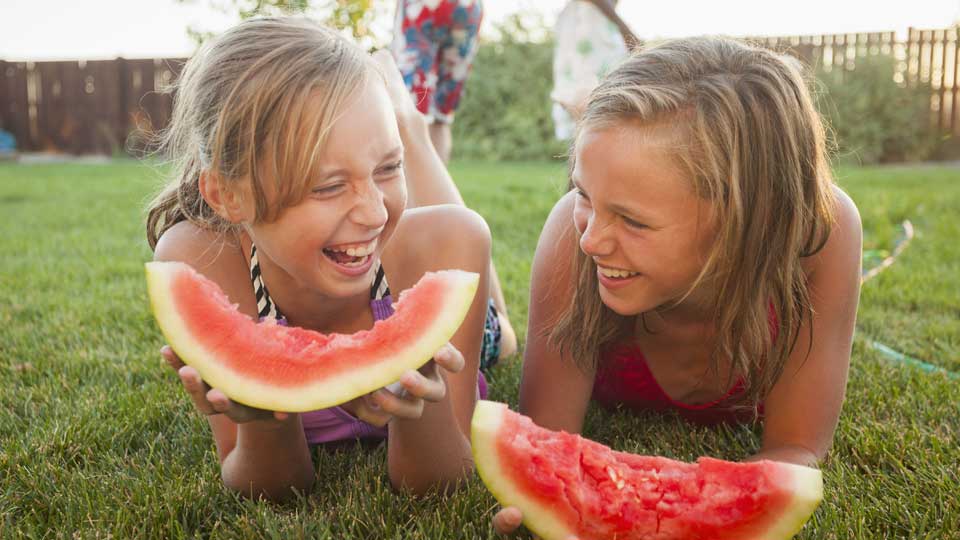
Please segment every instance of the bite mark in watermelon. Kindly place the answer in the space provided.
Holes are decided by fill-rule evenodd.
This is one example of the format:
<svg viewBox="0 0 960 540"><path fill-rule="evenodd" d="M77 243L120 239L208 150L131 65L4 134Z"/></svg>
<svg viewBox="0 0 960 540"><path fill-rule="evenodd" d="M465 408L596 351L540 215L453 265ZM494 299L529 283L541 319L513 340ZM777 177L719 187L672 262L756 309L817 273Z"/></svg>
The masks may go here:
<svg viewBox="0 0 960 540"><path fill-rule="evenodd" d="M797 533L822 500L822 475L817 469L770 461L735 463L704 457L691 464L664 458L623 453L573 434L548 430L535 425L529 418L509 410L505 404L479 400L472 419L472 444L477 470L490 492L505 506L519 507L528 528L545 540L562 540L574 535L581 540L785 540Z"/></svg>
<svg viewBox="0 0 960 540"><path fill-rule="evenodd" d="M217 284L198 273L187 264L176 262L148 262L146 266L148 289L154 315L169 345L185 363L195 368L209 385L222 391L233 400L251 406L276 411L301 412L331 407L393 383L407 370L420 368L454 335L465 317L474 298L479 280L478 274L456 270L426 273L415 286L401 293L391 317L376 322L372 329L351 334L325 334L297 327L277 325L273 320L256 321L238 311Z"/></svg>

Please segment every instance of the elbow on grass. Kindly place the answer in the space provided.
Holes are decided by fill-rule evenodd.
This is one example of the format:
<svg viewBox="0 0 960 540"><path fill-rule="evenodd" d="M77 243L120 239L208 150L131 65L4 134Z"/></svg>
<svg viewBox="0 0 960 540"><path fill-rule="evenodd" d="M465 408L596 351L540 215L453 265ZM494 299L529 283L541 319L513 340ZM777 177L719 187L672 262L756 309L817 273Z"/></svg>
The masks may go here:
<svg viewBox="0 0 960 540"><path fill-rule="evenodd" d="M404 492L416 496L422 496L432 493L447 495L452 493L465 484L473 475L475 468L472 460L468 460L459 470L451 471L443 471L437 470L412 474L392 467L387 471L391 486L394 490Z"/></svg>
<svg viewBox="0 0 960 540"><path fill-rule="evenodd" d="M248 480L233 479L228 476L223 476L223 482L224 486L245 498L253 500L263 500L275 503L284 503L295 500L309 492L312 488L314 481L313 477L297 479L293 482L266 484Z"/></svg>

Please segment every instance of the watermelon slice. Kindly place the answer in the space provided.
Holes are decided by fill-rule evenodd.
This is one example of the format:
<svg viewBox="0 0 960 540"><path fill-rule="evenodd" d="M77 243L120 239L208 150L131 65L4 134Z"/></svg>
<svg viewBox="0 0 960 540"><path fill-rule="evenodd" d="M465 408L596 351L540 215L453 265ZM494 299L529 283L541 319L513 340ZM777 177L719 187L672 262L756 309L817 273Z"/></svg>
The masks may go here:
<svg viewBox="0 0 960 540"><path fill-rule="evenodd" d="M272 319L258 323L237 310L216 283L199 274L187 264L174 262L146 262L148 289L154 315L169 345L185 363L195 368L209 385L222 391L233 400L251 406L275 411L300 412L332 407L392 383L408 370L421 367L452 337L464 319L477 289L479 278L477 274L456 270L428 273L412 288L401 293L392 316L375 323L372 329L348 335L332 334L327 335L301 328L279 325Z"/></svg>
<svg viewBox="0 0 960 540"><path fill-rule="evenodd" d="M822 474L816 469L769 461L735 463L703 457L693 464L657 457L621 453L576 435L539 428L529 418L509 410L505 404L479 400L472 419L472 446L478 472L491 493L504 505L521 509L527 527L545 540L562 540L574 535L581 540L777 540L789 539L800 530L822 499Z"/></svg>

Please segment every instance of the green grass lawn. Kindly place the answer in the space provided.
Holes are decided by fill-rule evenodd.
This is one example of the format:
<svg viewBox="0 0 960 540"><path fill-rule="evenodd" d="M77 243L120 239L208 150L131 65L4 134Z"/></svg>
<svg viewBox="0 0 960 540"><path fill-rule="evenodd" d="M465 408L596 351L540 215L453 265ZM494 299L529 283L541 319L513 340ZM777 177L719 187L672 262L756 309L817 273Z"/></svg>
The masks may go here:
<svg viewBox="0 0 960 540"><path fill-rule="evenodd" d="M287 506L241 500L222 488L207 422L194 411L171 370L159 362L161 338L148 310L142 265L151 255L144 238L142 208L159 181L157 172L133 161L106 165L0 165L0 509L0 537L75 538L361 538L432 539L493 537L489 519L497 505L478 480L452 496L415 498L391 492L385 476L385 449L318 453L318 487L309 495ZM840 170L837 177L859 205L865 224L865 250L889 250L899 233L899 222L909 218L917 228L916 237L897 264L864 286L847 397L833 453L825 465L825 500L800 537L807 539L960 539L960 381L893 363L867 345L867 339L878 340L902 352L955 372L960 366L960 169L918 168ZM489 220L495 239L494 255L517 329L524 334L530 260L542 222L566 181L561 163L504 164L458 163L452 169L468 202ZM691 460L703 454L738 460L758 447L757 428L696 429L673 418L589 411L586 435L621 450ZM496 369L492 398L516 404L519 360Z"/></svg>

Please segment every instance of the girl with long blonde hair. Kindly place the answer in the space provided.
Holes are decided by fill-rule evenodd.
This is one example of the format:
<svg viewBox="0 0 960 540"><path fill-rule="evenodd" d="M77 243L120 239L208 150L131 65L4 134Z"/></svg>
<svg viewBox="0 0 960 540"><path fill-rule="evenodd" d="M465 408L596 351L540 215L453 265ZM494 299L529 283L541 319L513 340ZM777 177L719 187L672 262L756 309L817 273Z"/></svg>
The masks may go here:
<svg viewBox="0 0 960 540"><path fill-rule="evenodd" d="M162 148L173 162L173 180L150 206L146 232L156 260L186 262L218 284L243 313L323 332L351 333L366 329L392 313L391 297L413 285L426 271L454 268L480 273L480 290L466 318L450 342L423 368L402 375L402 393L382 389L335 408L296 414L257 410L231 401L219 389L209 387L166 346L161 353L177 372L196 408L209 419L225 485L247 496L283 499L308 490L317 476L310 452L311 446L360 439L387 440L388 474L393 485L418 492L457 484L472 473L468 428L475 401L486 389L478 370L485 323L489 323L490 235L484 219L460 204L418 206L423 200L408 201L407 175L411 176L412 196L434 187L460 197L431 144L425 119L415 109L388 52L370 56L335 32L301 18L247 20L205 44L187 63L176 88L174 114Z"/></svg>
<svg viewBox="0 0 960 540"><path fill-rule="evenodd" d="M862 226L854 203L832 181L825 148L824 131L798 66L790 58L724 38L694 38L673 41L639 52L613 71L591 94L572 146L570 165L571 190L554 206L541 233L532 270L528 334L520 393L520 410L546 428L580 433L589 401L636 410L673 411L698 424L763 420L762 446L750 459L769 459L814 466L828 453L844 398L859 293ZM506 532L516 527L522 516L511 507L494 517L495 528Z"/></svg>

